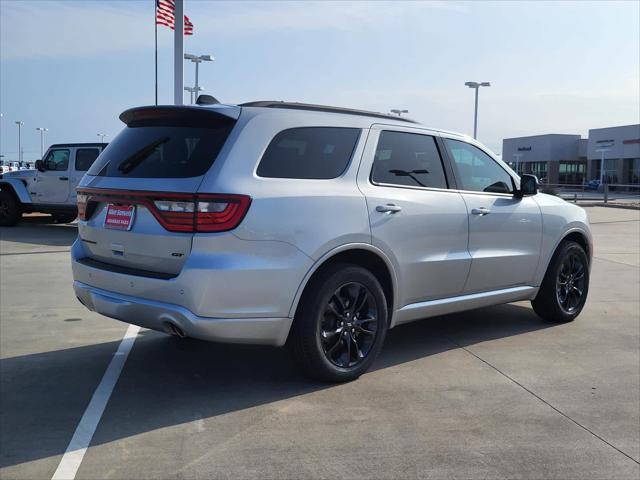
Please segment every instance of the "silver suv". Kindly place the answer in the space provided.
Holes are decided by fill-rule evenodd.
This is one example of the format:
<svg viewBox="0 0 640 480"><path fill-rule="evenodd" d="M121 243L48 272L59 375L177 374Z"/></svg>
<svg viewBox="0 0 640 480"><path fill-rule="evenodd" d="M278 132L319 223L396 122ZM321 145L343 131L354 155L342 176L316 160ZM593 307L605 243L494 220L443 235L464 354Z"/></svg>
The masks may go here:
<svg viewBox="0 0 640 480"><path fill-rule="evenodd" d="M87 308L113 318L178 336L225 342L289 345L298 363L309 376L331 381L353 380L367 370L380 352L388 329L415 320L502 303L531 300L535 311L547 321L568 322L578 316L587 298L592 242L585 210L538 191L535 176L518 176L483 146L465 135L426 128L408 119L355 110L282 102L254 102L238 105L160 106L129 109L119 117L127 126L100 155L78 186L79 236L72 249L74 287L78 298Z"/></svg>

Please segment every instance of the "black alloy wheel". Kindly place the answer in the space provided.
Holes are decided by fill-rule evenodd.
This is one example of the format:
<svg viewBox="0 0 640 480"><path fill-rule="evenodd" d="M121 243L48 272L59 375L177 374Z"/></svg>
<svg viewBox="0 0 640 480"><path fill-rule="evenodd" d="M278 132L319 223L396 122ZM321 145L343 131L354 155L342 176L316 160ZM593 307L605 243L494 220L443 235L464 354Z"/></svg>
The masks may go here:
<svg viewBox="0 0 640 480"><path fill-rule="evenodd" d="M531 303L536 313L545 320L557 323L563 323L573 321L581 312L586 302L589 286L589 259L585 250L580 244L572 241L564 241L559 245L550 262L536 298Z"/></svg>
<svg viewBox="0 0 640 480"><path fill-rule="evenodd" d="M318 333L324 354L331 363L339 367L346 368L354 367L363 361L370 352L374 344L378 328L378 313L375 301L370 291L363 284L356 282L349 282L339 287L333 294L326 304L319 327Z"/></svg>
<svg viewBox="0 0 640 480"><path fill-rule="evenodd" d="M291 350L297 363L308 377L319 380L333 382L344 382L356 379L370 368L382 349L388 326L388 312L390 307L380 282L372 272L363 266L344 263L337 263L321 269L306 286L296 312L287 343Z"/></svg>

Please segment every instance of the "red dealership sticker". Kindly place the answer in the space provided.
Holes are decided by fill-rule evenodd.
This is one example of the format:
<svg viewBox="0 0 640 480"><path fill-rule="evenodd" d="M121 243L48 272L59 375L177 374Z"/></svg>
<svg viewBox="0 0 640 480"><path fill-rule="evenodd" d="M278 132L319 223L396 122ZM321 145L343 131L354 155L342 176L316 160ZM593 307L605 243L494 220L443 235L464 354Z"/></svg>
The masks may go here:
<svg viewBox="0 0 640 480"><path fill-rule="evenodd" d="M135 212L135 206L122 206L110 204L108 206L104 224L105 228L121 230L130 230L133 224Z"/></svg>

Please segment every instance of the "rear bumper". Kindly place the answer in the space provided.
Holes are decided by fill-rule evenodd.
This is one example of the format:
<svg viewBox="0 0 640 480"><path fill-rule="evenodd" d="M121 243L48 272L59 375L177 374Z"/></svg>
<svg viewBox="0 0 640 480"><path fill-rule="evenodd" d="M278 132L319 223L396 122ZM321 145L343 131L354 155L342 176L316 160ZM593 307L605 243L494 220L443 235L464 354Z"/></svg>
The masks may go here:
<svg viewBox="0 0 640 480"><path fill-rule="evenodd" d="M292 318L215 318L198 316L181 306L111 292L87 285L78 281L74 281L74 288L77 298L89 309L105 316L151 329L170 333L170 324L178 326L186 336L205 340L229 343L243 343L279 346L284 345L292 322Z"/></svg>

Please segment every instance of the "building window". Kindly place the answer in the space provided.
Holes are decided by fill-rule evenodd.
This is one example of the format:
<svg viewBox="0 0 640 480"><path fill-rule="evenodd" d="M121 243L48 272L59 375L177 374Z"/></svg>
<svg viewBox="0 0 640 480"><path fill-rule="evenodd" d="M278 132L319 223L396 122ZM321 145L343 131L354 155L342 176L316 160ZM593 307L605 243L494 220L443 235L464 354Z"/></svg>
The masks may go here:
<svg viewBox="0 0 640 480"><path fill-rule="evenodd" d="M640 158L630 159L629 166L629 174L628 176L630 184L640 184Z"/></svg>
<svg viewBox="0 0 640 480"><path fill-rule="evenodd" d="M584 182L586 167L586 163L580 162L560 162L559 167L559 178L558 180L560 184L581 184Z"/></svg>
<svg viewBox="0 0 640 480"><path fill-rule="evenodd" d="M547 162L530 162L526 164L527 166L527 173L534 175L542 182L548 182L547 166Z"/></svg>
<svg viewBox="0 0 640 480"><path fill-rule="evenodd" d="M605 159L604 164L604 169L603 182L611 184L618 183L617 171L617 167L618 159Z"/></svg>

